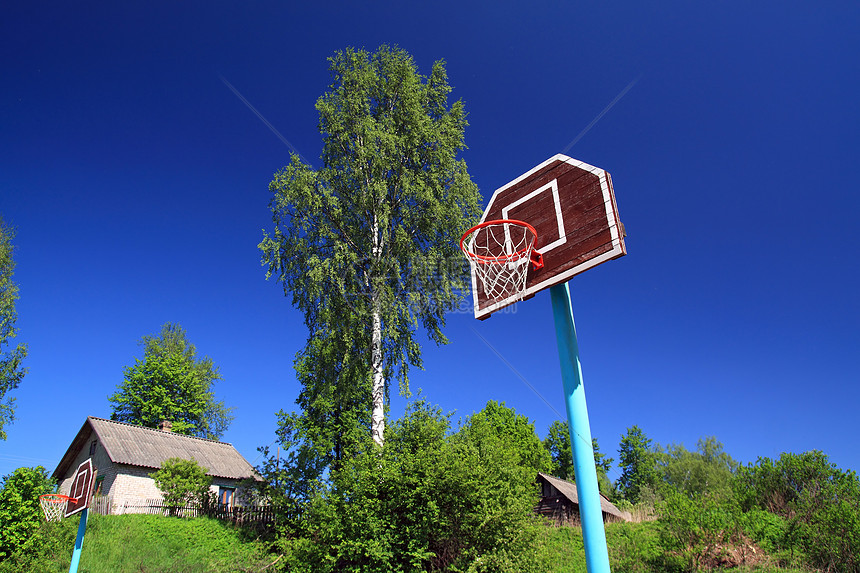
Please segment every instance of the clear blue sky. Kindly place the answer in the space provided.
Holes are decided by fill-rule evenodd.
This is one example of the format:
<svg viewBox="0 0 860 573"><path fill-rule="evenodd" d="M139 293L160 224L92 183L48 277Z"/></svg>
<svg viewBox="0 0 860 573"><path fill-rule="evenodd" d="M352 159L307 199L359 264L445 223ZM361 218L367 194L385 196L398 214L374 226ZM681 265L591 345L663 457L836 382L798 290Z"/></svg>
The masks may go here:
<svg viewBox="0 0 860 573"><path fill-rule="evenodd" d="M17 229L20 340L29 344L28 374L17 391L17 419L0 445L0 476L26 464L54 468L87 415L109 417L108 397L122 380L122 370L142 354L136 342L168 321L180 322L201 353L214 359L224 377L215 390L237 416L225 438L250 460L274 438L276 409L292 409L299 390L291 364L307 335L300 316L275 282L266 282L256 246L270 223L268 181L288 161L289 149L221 80L226 79L298 150L318 167L321 145L314 103L328 85L327 58L337 49L397 44L412 54L425 74L440 57L446 60L450 80L470 115L465 160L486 201L495 189L568 146L633 81L632 87L567 152L611 172L630 253L571 281L593 435L613 458L622 432L636 423L657 443L679 442L693 449L699 437L715 435L734 458L746 462L785 451L824 450L839 467L860 469L857 437L860 367L858 229L860 218L860 6L855 2L588 3L546 2L367 3L249 3L15 2L0 9L0 215ZM414 372L411 387L458 418L479 410L489 399L503 401L534 421L541 437L557 414L486 346L479 333L559 412L564 409L549 295L543 292L511 313L478 323L467 313L449 316L447 347L424 346L425 372ZM394 392L391 415L400 416L406 402Z"/></svg>

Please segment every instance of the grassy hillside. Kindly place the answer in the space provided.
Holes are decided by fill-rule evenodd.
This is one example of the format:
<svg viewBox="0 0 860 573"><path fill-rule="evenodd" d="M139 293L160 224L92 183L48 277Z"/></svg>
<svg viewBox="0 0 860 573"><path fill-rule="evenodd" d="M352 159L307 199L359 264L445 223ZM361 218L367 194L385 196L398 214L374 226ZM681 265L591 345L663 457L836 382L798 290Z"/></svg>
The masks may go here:
<svg viewBox="0 0 860 573"><path fill-rule="evenodd" d="M668 571L686 571L684 567L678 568L661 544L659 536L659 523L654 521L638 523L611 523L606 526L607 543L609 550L612 573L664 573ZM587 573L581 530L574 527L558 527L548 526L538 542L541 546L541 552L546 560L546 570L555 573ZM699 570L730 570L736 573L809 573L807 569L784 568L775 564L777 560L758 549L758 556L748 560L757 564L738 567L704 567Z"/></svg>
<svg viewBox="0 0 860 573"><path fill-rule="evenodd" d="M242 531L222 522L205 518L188 519L141 515L105 516L93 515L90 519L79 571L83 573L160 572L212 572L275 571L286 562L267 552L265 543L247 537ZM74 517L54 524L42 524L35 535L12 558L0 563L0 573L23 572L63 573L68 570L78 521ZM608 524L607 537L614 573L647 573L664 570L660 564L661 549L656 521L630 524ZM545 529L536 542L547 571L557 573L587 573L581 531L573 527L550 527ZM758 565L732 570L741 573L804 573L800 570L778 568L765 554Z"/></svg>
<svg viewBox="0 0 860 573"><path fill-rule="evenodd" d="M277 557L270 556L261 542L246 538L243 532L225 523L205 518L189 519L142 515L103 516L90 515L79 568L79 573L119 573L123 572L172 573L261 571ZM60 573L68 571L78 524L78 518L70 518L57 523L44 523L17 553L0 564L0 572L56 572Z"/></svg>

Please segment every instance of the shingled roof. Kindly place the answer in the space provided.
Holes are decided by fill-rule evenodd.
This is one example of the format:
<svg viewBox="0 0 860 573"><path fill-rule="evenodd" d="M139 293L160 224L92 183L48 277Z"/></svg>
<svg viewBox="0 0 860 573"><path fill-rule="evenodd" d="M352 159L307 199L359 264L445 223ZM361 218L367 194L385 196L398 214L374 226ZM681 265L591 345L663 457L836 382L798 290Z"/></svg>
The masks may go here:
<svg viewBox="0 0 860 573"><path fill-rule="evenodd" d="M217 441L194 437L89 416L53 473L59 480L64 477L80 450L88 439L88 428L95 434L113 463L158 469L165 460L172 458L195 459L201 467L207 468L207 474L216 477L242 479L257 476L253 468L231 444Z"/></svg>
<svg viewBox="0 0 860 573"><path fill-rule="evenodd" d="M553 486L564 496L573 503L578 505L578 495L575 483L571 482L540 472L539 475ZM600 499L601 509L603 513L611 515L621 520L630 521L630 516L627 512L623 512L619 509L600 493Z"/></svg>

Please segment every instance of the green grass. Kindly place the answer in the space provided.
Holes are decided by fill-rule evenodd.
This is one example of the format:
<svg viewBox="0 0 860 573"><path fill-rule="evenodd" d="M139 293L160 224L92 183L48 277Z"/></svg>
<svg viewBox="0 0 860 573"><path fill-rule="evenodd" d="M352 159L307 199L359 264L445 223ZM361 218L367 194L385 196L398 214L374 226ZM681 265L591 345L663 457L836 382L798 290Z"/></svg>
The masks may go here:
<svg viewBox="0 0 860 573"><path fill-rule="evenodd" d="M587 573L584 548L581 529L573 527L561 527L547 526L542 533L538 541L547 564L547 570L556 573Z"/></svg>
<svg viewBox="0 0 860 573"><path fill-rule="evenodd" d="M102 516L92 515L89 520L79 568L79 573L162 572L181 572L186 573L259 571L277 558L267 553L263 543L246 538L242 531L226 523L206 518L186 519L144 515ZM79 519L73 518L56 523L43 524L35 535L14 556L0 564L0 572L14 571L63 572L68 571Z"/></svg>
<svg viewBox="0 0 860 573"><path fill-rule="evenodd" d="M121 573L125 572L154 573L241 572L260 571L277 560L278 556L267 551L266 544L248 537L243 531L223 522L206 518L186 519L143 515L105 516L91 515L79 569L79 573ZM612 573L662 573L684 570L675 568L672 560L661 547L657 522L607 524L606 530ZM44 523L16 554L0 563L0 573L22 572L61 573L68 571L78 523L77 517L50 524ZM536 542L547 571L558 573L587 573L582 536L580 528L547 526L541 532ZM808 570L787 568L767 564L751 567L733 569L733 573L807 573ZM277 570L280 563L267 570Z"/></svg>

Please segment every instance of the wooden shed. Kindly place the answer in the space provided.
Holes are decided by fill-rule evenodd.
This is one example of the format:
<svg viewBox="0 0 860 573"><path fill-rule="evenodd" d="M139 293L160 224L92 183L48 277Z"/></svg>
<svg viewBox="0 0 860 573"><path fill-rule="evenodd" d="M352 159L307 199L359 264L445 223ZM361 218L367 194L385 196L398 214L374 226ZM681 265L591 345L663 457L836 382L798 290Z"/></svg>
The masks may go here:
<svg viewBox="0 0 860 573"><path fill-rule="evenodd" d="M574 483L543 473L538 473L537 480L541 487L541 500L536 508L536 512L547 517L558 524L580 523L578 493ZM632 518L629 513L621 511L605 497L601 494L600 502L604 522L621 521L628 521Z"/></svg>

